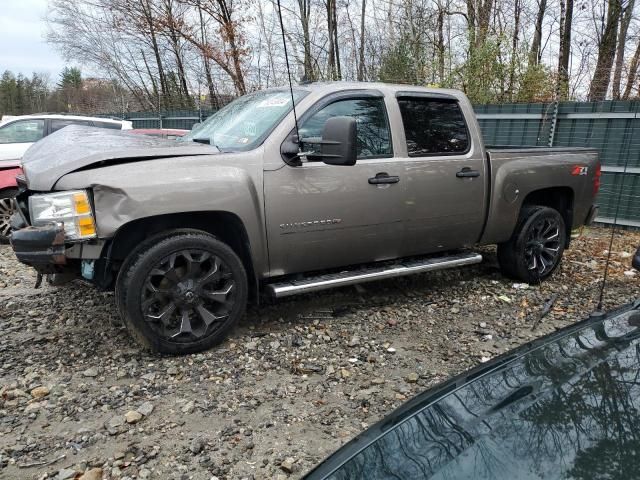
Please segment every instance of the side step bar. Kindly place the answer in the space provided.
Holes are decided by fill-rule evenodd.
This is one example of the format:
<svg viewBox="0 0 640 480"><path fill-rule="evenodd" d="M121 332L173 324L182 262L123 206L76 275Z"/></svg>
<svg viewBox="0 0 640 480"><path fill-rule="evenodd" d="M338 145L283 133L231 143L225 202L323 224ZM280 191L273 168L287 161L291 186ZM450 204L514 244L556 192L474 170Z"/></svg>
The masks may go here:
<svg viewBox="0 0 640 480"><path fill-rule="evenodd" d="M287 281L270 284L266 286L267 291L273 296L277 298L355 284L425 272L451 268L480 263L483 257L479 254L468 252L439 257L435 257L406 261L382 267L374 266L354 271L346 271Z"/></svg>

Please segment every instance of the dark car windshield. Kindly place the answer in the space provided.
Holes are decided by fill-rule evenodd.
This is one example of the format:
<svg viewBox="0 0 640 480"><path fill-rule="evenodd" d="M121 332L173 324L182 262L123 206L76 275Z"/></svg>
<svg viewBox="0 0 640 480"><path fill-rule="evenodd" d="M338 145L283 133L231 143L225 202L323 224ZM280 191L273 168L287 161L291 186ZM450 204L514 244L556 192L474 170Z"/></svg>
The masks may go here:
<svg viewBox="0 0 640 480"><path fill-rule="evenodd" d="M224 151L249 150L256 147L262 143L266 137L291 110L291 94L289 90L270 90L257 92L240 97L221 109L181 139L179 141L206 141ZM294 96L296 103L308 93L302 90L294 90Z"/></svg>

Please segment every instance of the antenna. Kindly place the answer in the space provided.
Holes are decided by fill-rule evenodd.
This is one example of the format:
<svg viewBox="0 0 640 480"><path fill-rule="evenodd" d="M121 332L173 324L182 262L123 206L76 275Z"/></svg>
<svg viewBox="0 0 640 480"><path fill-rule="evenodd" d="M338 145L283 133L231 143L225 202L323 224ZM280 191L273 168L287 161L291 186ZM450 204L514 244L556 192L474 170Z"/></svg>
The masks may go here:
<svg viewBox="0 0 640 480"><path fill-rule="evenodd" d="M617 197L614 218L611 230L611 234L609 244L603 279L599 295L599 300L596 309L597 313L602 311L604 294L607 280L612 250L613 242L617 227L617 223L620 205L622 197L625 180L625 175L627 171L630 155L627 155L622 174L622 178Z"/></svg>
<svg viewBox="0 0 640 480"><path fill-rule="evenodd" d="M292 109L295 123L296 141L298 145L298 149L300 149L300 139L299 134L298 121L296 112L294 95L292 85L289 60L287 50L285 33L281 10L280 0L277 0L278 15L281 28L282 37L287 71L288 80L291 97L292 105Z"/></svg>

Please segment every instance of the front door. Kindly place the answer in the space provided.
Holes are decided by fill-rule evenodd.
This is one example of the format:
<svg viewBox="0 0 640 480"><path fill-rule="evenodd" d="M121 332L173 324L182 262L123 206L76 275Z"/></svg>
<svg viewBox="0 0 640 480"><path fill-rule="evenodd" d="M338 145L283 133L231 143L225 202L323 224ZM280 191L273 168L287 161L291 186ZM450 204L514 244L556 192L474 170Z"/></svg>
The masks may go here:
<svg viewBox="0 0 640 480"><path fill-rule="evenodd" d="M276 171L264 171L265 205L271 276L343 266L398 257L401 243L402 201L400 176L403 167L394 157L385 102L381 95L355 94L327 100L320 106L312 109L301 121L300 138L320 137L327 118L347 115L356 117L358 132L358 160L354 166L334 166L311 160L296 167L286 165Z"/></svg>
<svg viewBox="0 0 640 480"><path fill-rule="evenodd" d="M460 105L455 98L440 97L432 98L418 95L404 94L398 97L398 105L402 119L407 147L407 157L402 160L405 170L403 174L404 186L406 190L404 228L405 241L403 256L430 253L474 245L480 237L484 222L486 205L485 192L487 177L486 164L477 138L473 142Z"/></svg>
<svg viewBox="0 0 640 480"><path fill-rule="evenodd" d="M17 120L6 124L0 127L0 160L4 160L21 159L27 149L35 142L44 137L44 119L25 119L23 120Z"/></svg>

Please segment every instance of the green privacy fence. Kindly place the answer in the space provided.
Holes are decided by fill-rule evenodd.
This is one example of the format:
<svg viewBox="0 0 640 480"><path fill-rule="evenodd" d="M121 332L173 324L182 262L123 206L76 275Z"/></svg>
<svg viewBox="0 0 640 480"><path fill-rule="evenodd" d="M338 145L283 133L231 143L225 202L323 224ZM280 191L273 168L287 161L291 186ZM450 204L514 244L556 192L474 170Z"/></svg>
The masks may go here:
<svg viewBox="0 0 640 480"><path fill-rule="evenodd" d="M611 223L614 217L618 195L622 191L618 223L632 227L640 227L640 102L609 101L605 102L571 102L555 104L520 104L480 105L475 107L486 145L593 147L599 150L602 166L602 185L597 201L601 209L597 220L604 223ZM628 158L628 164L626 174L623 167Z"/></svg>
<svg viewBox="0 0 640 480"><path fill-rule="evenodd" d="M622 187L622 193L618 223L632 227L640 227L640 101L610 101L606 102L569 102L565 103L477 105L475 109L486 145L537 146L580 146L598 148L603 167L602 186L597 200L601 208L598 221L610 224L613 220L618 193ZM160 115L156 112L133 112L125 114L124 118L132 121L134 128L157 128L190 129L196 123L205 120L215 110L175 110L164 112ZM629 161L627 173L622 172L627 157Z"/></svg>

